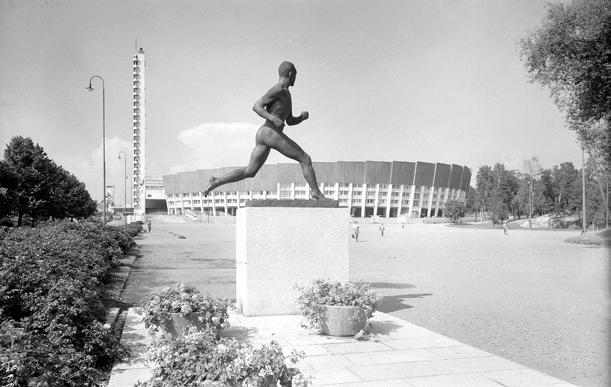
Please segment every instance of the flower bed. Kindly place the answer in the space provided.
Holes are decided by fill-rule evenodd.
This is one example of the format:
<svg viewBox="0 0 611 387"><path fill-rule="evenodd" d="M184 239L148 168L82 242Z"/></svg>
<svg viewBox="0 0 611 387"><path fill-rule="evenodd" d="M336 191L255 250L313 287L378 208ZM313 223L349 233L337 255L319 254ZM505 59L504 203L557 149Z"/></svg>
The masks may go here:
<svg viewBox="0 0 611 387"><path fill-rule="evenodd" d="M106 376L107 369L119 358L126 355L105 322L105 313L102 303L103 281L108 278L110 269L117 264L120 257L133 243L131 237L122 230L93 223L81 223L57 222L42 225L36 228L18 228L9 230L1 235L0 250L0 385L14 386L31 385L67 385L71 386L97 384Z"/></svg>
<svg viewBox="0 0 611 387"><path fill-rule="evenodd" d="M208 330L190 334L184 337L171 340L164 340L158 343L149 354L149 359L155 363L152 378L139 386L155 387L216 385L221 386L275 386L279 383L284 386L307 386L308 382L297 368L288 367L286 362L294 362L305 356L295 351L288 357L283 354L279 345L273 340L270 344L255 348L250 342L227 338L218 339L213 331Z"/></svg>

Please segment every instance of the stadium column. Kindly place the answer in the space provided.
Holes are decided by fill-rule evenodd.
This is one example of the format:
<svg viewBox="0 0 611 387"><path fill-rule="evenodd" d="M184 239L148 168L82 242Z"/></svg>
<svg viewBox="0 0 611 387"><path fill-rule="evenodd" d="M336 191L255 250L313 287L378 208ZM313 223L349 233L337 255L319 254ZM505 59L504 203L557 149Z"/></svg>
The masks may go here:
<svg viewBox="0 0 611 387"><path fill-rule="evenodd" d="M296 183L292 182L290 188L291 189L290 196L293 201L295 198L295 184Z"/></svg>
<svg viewBox="0 0 611 387"><path fill-rule="evenodd" d="M353 184L351 183L349 183L348 202L348 211L350 215L352 214L351 209L352 205L353 189L352 190ZM339 200L339 192L337 195L337 199ZM336 186L337 188L339 183L337 183Z"/></svg>
<svg viewBox="0 0 611 387"><path fill-rule="evenodd" d="M204 198L202 192L199 192L200 206L200 211L203 215L204 211Z"/></svg>
<svg viewBox="0 0 611 387"><path fill-rule="evenodd" d="M227 197L227 192L225 191L223 192L224 208L225 216L228 216L228 212Z"/></svg>
<svg viewBox="0 0 611 387"><path fill-rule="evenodd" d="M209 196L212 204L212 208L213 216L216 216L216 203L215 196L216 196L214 191L213 190Z"/></svg>
<svg viewBox="0 0 611 387"><path fill-rule="evenodd" d="M434 216L438 216L439 210L439 203L441 192L441 188L436 188L437 199L434 199L435 208L434 212Z"/></svg>
<svg viewBox="0 0 611 387"><path fill-rule="evenodd" d="M377 217L377 212L379 200L379 184L376 184L375 190L374 203L374 209L373 213L374 217Z"/></svg>
<svg viewBox="0 0 611 387"><path fill-rule="evenodd" d="M416 186L414 185L412 185L410 191L409 203L408 212L408 217L411 218L412 216L413 208L413 204L415 196Z"/></svg>
<svg viewBox="0 0 611 387"><path fill-rule="evenodd" d="M362 200L361 205L361 217L364 218L365 216L366 207L367 195L367 184L363 183L362 186L362 192L361 196Z"/></svg>
<svg viewBox="0 0 611 387"><path fill-rule="evenodd" d="M398 218L401 214L402 207L403 205L403 200L404 186L402 183L400 186L398 206L397 212L397 216Z"/></svg>
<svg viewBox="0 0 611 387"><path fill-rule="evenodd" d="M430 218L431 216L433 200L434 188L434 186L430 186L432 187L429 187L429 193L428 204L427 217Z"/></svg>
<svg viewBox="0 0 611 387"><path fill-rule="evenodd" d="M339 183L335 183L335 200L339 200ZM350 195L352 195L352 184L350 184ZM351 202L350 205L351 207Z"/></svg>
<svg viewBox="0 0 611 387"><path fill-rule="evenodd" d="M387 188L388 194L386 202L386 218L390 218L391 205L392 193L392 184L388 184L388 190Z"/></svg>

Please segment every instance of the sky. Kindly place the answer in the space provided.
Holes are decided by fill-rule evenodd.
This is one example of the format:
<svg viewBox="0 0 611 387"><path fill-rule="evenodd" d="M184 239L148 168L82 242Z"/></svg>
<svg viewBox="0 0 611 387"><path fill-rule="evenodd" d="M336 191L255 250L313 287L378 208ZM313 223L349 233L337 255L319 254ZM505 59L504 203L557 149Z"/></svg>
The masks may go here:
<svg viewBox="0 0 611 387"><path fill-rule="evenodd" d="M247 1L227 0L142 0L66 1L0 0L0 147L3 151L13 135L28 136L41 145L52 159L83 180L95 200L102 198L102 96L100 84L95 80L93 93L85 90L91 75L101 75L105 80L107 185L115 185L117 201L123 203L123 160L117 159L121 150L132 153L132 57L137 46L144 48L146 59L147 176L157 177L181 171L247 164L257 128L264 121L251 110L254 102L278 81L277 67L284 59L294 62L299 74L292 90L294 115L307 110L311 117L298 126L286 127L285 133L299 143L314 161L425 161L467 165L475 174L480 166L503 162L508 169L520 169L524 160L537 155L545 169L569 160L580 167L581 151L546 89L531 83L519 56L519 40L542 23L548 1L530 0L292 0ZM291 161L273 151L266 163ZM129 180L131 159L127 162Z"/></svg>

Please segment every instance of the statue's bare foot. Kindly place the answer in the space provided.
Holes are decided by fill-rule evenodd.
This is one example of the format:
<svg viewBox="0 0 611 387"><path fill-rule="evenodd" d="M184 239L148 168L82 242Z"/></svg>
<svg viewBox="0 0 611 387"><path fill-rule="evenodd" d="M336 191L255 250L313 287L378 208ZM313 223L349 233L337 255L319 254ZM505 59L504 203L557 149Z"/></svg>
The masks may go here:
<svg viewBox="0 0 611 387"><path fill-rule="evenodd" d="M320 192L316 193L318 194L312 194L311 197L312 199L317 200L324 200L327 198Z"/></svg>
<svg viewBox="0 0 611 387"><path fill-rule="evenodd" d="M216 187L215 183L219 180L218 179L214 177L210 177L208 186L204 192L204 197L207 197L210 192Z"/></svg>

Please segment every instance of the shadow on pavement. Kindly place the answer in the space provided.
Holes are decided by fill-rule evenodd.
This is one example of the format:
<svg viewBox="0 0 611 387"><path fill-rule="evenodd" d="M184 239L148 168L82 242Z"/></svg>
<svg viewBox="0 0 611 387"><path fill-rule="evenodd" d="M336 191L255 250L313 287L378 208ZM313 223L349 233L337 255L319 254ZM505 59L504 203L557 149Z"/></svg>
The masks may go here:
<svg viewBox="0 0 611 387"><path fill-rule="evenodd" d="M369 321L369 333L379 335L387 335L392 332L401 327L402 326L392 321Z"/></svg>
<svg viewBox="0 0 611 387"><path fill-rule="evenodd" d="M406 283L402 283L380 282L371 282L369 283L373 288L378 289L406 289L413 288L416 286L411 284Z"/></svg>
<svg viewBox="0 0 611 387"><path fill-rule="evenodd" d="M415 298L421 298L433 295L430 293L421 293L419 294L407 294L395 295L387 296L383 297L382 301L377 309L382 312L387 313L394 312L400 310L413 308L413 306L404 303L404 299Z"/></svg>

